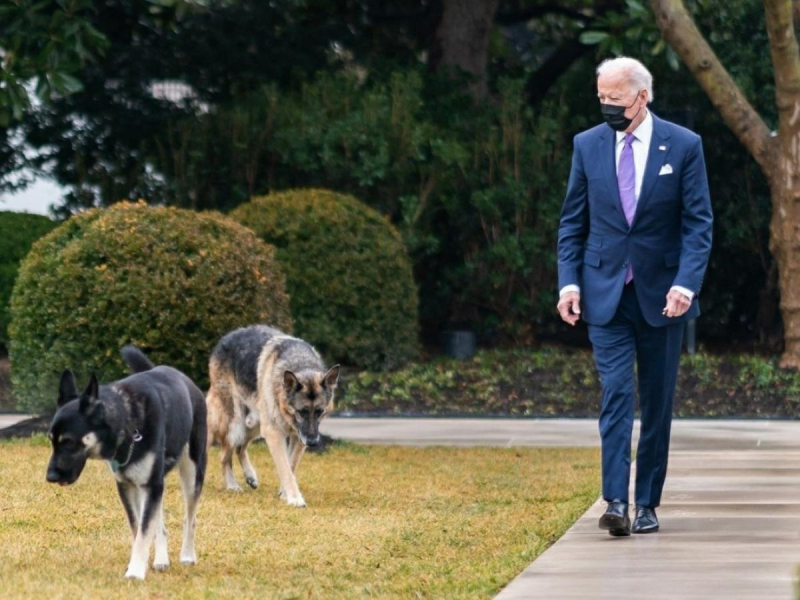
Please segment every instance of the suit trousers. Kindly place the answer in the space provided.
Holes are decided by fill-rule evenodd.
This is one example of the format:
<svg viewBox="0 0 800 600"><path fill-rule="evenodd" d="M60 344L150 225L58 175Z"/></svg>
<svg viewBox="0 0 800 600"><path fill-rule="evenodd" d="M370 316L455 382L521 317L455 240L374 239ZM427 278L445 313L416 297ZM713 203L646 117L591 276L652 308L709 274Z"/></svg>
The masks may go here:
<svg viewBox="0 0 800 600"><path fill-rule="evenodd" d="M602 401L599 425L602 448L602 491L604 499L628 501L631 459L631 442L635 405L634 363L638 371L638 386L641 414L641 428L636 457L637 465L635 488L635 501L637 506L654 508L659 506L667 470L673 402L679 364L684 322L653 328L643 317L636 293L635 280L625 286L617 310L611 321L604 326L588 325L588 331L602 387Z"/></svg>

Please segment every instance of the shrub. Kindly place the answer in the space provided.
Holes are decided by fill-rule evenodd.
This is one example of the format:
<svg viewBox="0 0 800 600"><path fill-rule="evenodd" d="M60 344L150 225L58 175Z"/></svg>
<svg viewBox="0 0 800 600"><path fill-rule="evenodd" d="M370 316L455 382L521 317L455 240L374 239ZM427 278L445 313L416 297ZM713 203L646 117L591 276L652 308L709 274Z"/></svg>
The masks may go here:
<svg viewBox="0 0 800 600"><path fill-rule="evenodd" d="M278 259L285 273L297 334L317 346L334 360L376 369L396 368L416 356L418 335L417 312L417 293L407 252L399 234L382 215L350 196L319 189L303 189L257 197L235 209L230 216L253 230L267 242L276 246Z"/></svg>
<svg viewBox="0 0 800 600"><path fill-rule="evenodd" d="M45 216L33 214L9 212L0 212L0 347L4 347L8 344L7 329L10 320L9 307L9 302L20 262L27 254L33 242L53 229L57 224Z"/></svg>
<svg viewBox="0 0 800 600"><path fill-rule="evenodd" d="M20 408L33 411L54 409L58 373L67 366L75 370L81 382L95 369L103 382L123 376L126 371L118 352L126 342L138 345L158 364L169 364L185 372L201 386L207 385L207 361L211 350L223 333L254 322L270 323L289 330L291 323L284 278L274 258L274 250L245 228L216 213L199 213L173 208L156 208L124 202L104 210L93 210L72 218L36 243L22 265L11 300L10 353L13 384Z"/></svg>

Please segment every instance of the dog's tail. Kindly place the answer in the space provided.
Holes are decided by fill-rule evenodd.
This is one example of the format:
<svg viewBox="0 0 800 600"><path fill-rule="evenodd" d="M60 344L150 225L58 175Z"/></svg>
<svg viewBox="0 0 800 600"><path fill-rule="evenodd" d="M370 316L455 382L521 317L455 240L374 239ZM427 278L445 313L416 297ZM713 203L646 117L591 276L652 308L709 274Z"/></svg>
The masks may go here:
<svg viewBox="0 0 800 600"><path fill-rule="evenodd" d="M143 372L153 369L155 366L141 350L132 345L126 345L121 351L123 358L131 370L132 374Z"/></svg>

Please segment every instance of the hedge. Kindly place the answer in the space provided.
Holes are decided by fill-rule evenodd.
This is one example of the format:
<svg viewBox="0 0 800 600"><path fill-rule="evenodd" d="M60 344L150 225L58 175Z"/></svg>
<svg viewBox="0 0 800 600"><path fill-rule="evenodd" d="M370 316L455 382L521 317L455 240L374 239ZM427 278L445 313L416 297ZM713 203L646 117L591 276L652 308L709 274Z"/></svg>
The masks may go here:
<svg viewBox="0 0 800 600"><path fill-rule="evenodd" d="M57 223L44 216L34 214L0 211L0 346L5 347L8 342L7 328L10 321L9 302L18 270L20 262L27 254L34 242L57 226Z"/></svg>
<svg viewBox="0 0 800 600"><path fill-rule="evenodd" d="M297 189L255 198L230 212L231 217L254 230L260 237L277 248L277 257L285 273L297 334L319 347L330 360L375 369L391 369L401 366L416 356L418 351L418 299L409 256L399 233L381 214L351 196L322 189Z"/></svg>
<svg viewBox="0 0 800 600"><path fill-rule="evenodd" d="M169 364L182 370L202 386L207 386L207 360L214 345L227 331L252 323L270 323L291 331L292 324L284 278L275 260L274 250L247 229L217 213L203 213L124 202L102 210L93 210L71 218L35 244L22 264L11 300L10 353L14 391L22 410L45 411L54 409L59 371L70 366L83 383L91 371L97 371L102 381L117 379L127 373L118 350L130 342L143 349L158 364Z"/></svg>

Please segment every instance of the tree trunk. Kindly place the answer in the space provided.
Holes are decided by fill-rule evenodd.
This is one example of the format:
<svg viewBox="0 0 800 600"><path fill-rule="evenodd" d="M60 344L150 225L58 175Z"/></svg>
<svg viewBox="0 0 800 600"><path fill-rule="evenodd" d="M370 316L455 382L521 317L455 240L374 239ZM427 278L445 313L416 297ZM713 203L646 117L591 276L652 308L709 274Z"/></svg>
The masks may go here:
<svg viewBox="0 0 800 600"><path fill-rule="evenodd" d="M781 366L800 369L800 181L797 162L788 160L789 155L784 150L778 171L770 181L770 187L773 210L770 228L770 249L777 265L780 296L780 306L784 327L784 350L781 360Z"/></svg>
<svg viewBox="0 0 800 600"><path fill-rule="evenodd" d="M441 17L437 25L431 50L430 64L433 69L438 70L443 68L454 67L463 71L470 75L469 92L476 101L484 99L488 93L487 65L490 36L499 0L442 0Z"/></svg>
<svg viewBox="0 0 800 600"><path fill-rule="evenodd" d="M783 317L785 346L781 361L781 366L800 368L800 52L794 28L794 14L791 0L764 0L768 33L776 87L776 103L779 113L779 124L776 141L777 145L770 167L765 170L770 183L772 210L770 246L778 268L781 312Z"/></svg>
<svg viewBox="0 0 800 600"><path fill-rule="evenodd" d="M772 217L770 227L770 249L777 264L781 312L784 328L784 349L781 366L800 369L800 54L794 24L800 2L789 0L764 0L767 28L774 71L776 103L779 113L778 132L772 133L735 84L692 21L681 0L651 0L658 24L665 39L681 57L720 113L727 124L758 162L769 181L772 205Z"/></svg>

